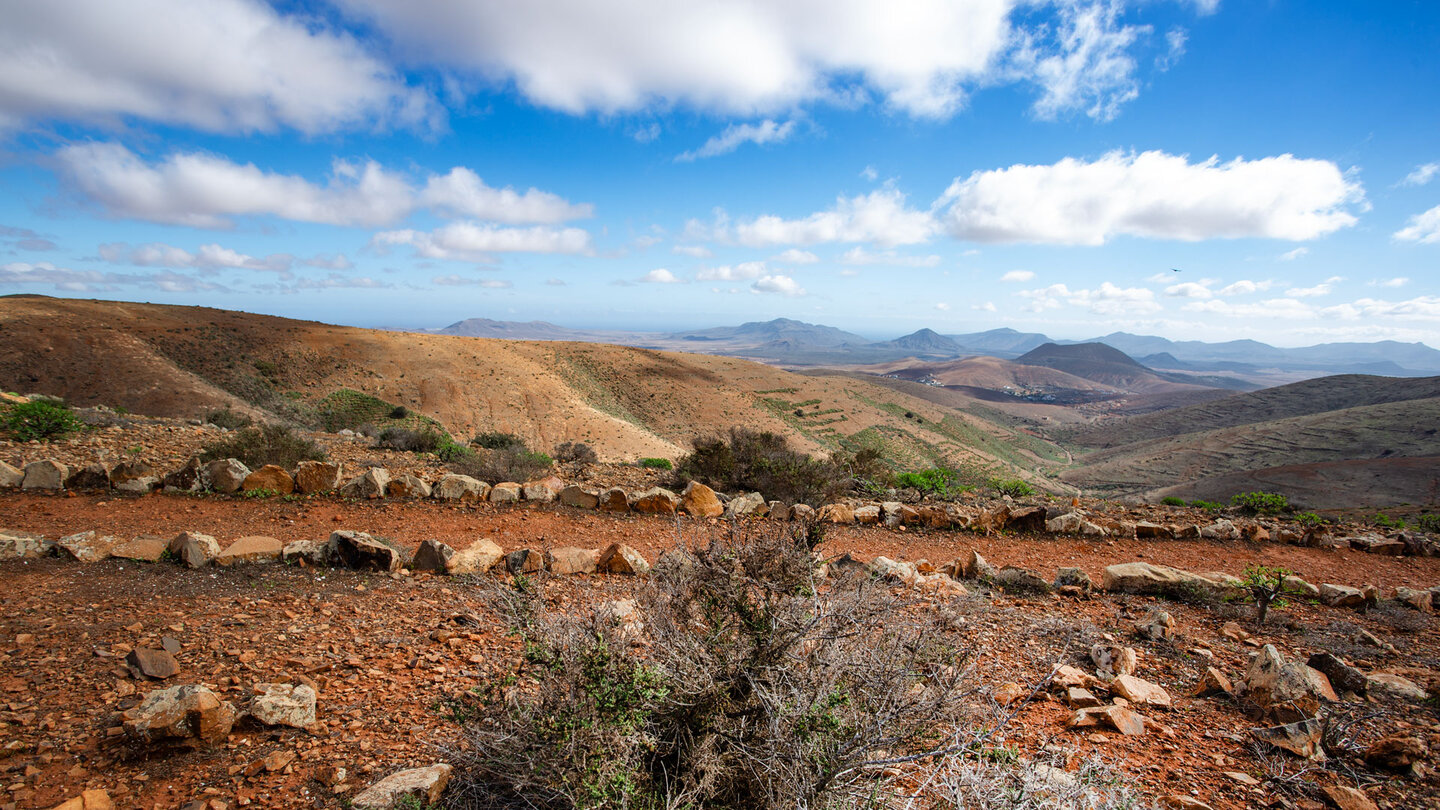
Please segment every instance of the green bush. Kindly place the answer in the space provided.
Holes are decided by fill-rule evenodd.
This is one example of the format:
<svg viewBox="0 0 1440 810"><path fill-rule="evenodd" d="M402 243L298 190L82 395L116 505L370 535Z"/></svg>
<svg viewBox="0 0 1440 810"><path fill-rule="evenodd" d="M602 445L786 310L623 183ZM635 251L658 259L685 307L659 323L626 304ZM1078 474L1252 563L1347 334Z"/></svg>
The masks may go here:
<svg viewBox="0 0 1440 810"><path fill-rule="evenodd" d="M1307 527L1312 527L1320 525L1325 522L1324 518L1313 512L1304 512L1294 515L1295 522Z"/></svg>
<svg viewBox="0 0 1440 810"><path fill-rule="evenodd" d="M1276 514L1288 508L1288 500L1284 495L1273 493L1255 491L1236 494L1231 498L1231 504L1252 515L1262 515Z"/></svg>
<svg viewBox="0 0 1440 810"><path fill-rule="evenodd" d="M254 422L251 418L235 411L230 406L210 411L205 414L204 421L217 427L234 430L250 426Z"/></svg>
<svg viewBox="0 0 1440 810"><path fill-rule="evenodd" d="M697 480L715 489L728 491L747 490L760 492L765 498L819 506L851 488L851 481L847 472L837 460L822 461L791 448L783 435L733 426L726 435L697 439L692 452L679 460L671 484L679 488L690 480Z"/></svg>
<svg viewBox="0 0 1440 810"><path fill-rule="evenodd" d="M265 425L244 429L220 441L205 446L200 455L202 461L235 458L253 470L268 464L274 464L288 470L303 460L325 461L325 453L315 442L296 435L287 426Z"/></svg>
<svg viewBox="0 0 1440 810"><path fill-rule="evenodd" d="M1400 530L1406 528L1406 523L1403 519L1393 518L1383 512L1379 512L1373 517L1372 522L1378 527L1385 529Z"/></svg>
<svg viewBox="0 0 1440 810"><path fill-rule="evenodd" d="M1417 517L1415 520L1416 527L1422 531L1429 533L1440 533L1440 514L1424 514Z"/></svg>
<svg viewBox="0 0 1440 810"><path fill-rule="evenodd" d="M433 427L427 427L421 430L398 427L388 427L381 431L375 446L380 449L390 449L406 452L423 452L434 453L451 441L448 435Z"/></svg>
<svg viewBox="0 0 1440 810"><path fill-rule="evenodd" d="M484 449L495 450L529 450L524 440L514 434L502 432L483 432L478 434L471 440L470 444Z"/></svg>
<svg viewBox="0 0 1440 810"><path fill-rule="evenodd" d="M410 411L405 405L398 405L392 409L389 415L389 418L394 419L404 419L410 416Z"/></svg>
<svg viewBox="0 0 1440 810"><path fill-rule="evenodd" d="M1270 609L1282 609L1288 605L1283 596L1295 592L1287 585L1286 580L1293 572L1285 568L1271 567L1251 563L1243 572L1244 585L1250 593L1257 610L1257 620L1259 624L1264 625Z"/></svg>
<svg viewBox="0 0 1440 810"><path fill-rule="evenodd" d="M665 458L648 457L639 459L638 463L640 467L648 469L667 470L671 470L675 467L670 460Z"/></svg>
<svg viewBox="0 0 1440 810"><path fill-rule="evenodd" d="M1034 488L1026 482L1020 479L1008 479L992 478L986 484L1001 494L1016 497L1028 496L1035 494Z"/></svg>
<svg viewBox="0 0 1440 810"><path fill-rule="evenodd" d="M1179 497L1171 496L1167 496L1161 500L1161 504L1169 506L1185 506L1185 501Z"/></svg>
<svg viewBox="0 0 1440 810"><path fill-rule="evenodd" d="M970 485L960 484L961 476L959 471L952 468L933 468L924 470L900 473L894 477L895 487L911 488L923 493L945 497L971 489Z"/></svg>
<svg viewBox="0 0 1440 810"><path fill-rule="evenodd" d="M3 417L3 427L15 440L25 442L36 440L46 441L61 438L84 428L83 424L65 405L43 400L38 400L11 406Z"/></svg>
<svg viewBox="0 0 1440 810"><path fill-rule="evenodd" d="M1225 508L1223 504L1216 502L1211 502L1197 499L1189 502L1189 507L1198 508L1213 512L1222 510Z"/></svg>

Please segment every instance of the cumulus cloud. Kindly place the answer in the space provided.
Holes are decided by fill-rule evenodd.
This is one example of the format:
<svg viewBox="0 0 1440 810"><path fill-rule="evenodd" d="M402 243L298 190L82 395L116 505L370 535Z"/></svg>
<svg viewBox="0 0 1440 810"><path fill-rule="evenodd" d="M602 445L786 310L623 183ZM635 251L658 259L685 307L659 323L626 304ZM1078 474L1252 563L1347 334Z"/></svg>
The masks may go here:
<svg viewBox="0 0 1440 810"><path fill-rule="evenodd" d="M882 0L853 0L838 8L818 0L740 0L724 3L678 3L656 0L602 5L584 0L535 0L525 3L456 3L445 0L337 0L343 9L383 30L403 59L514 87L531 102L571 113L610 113L681 106L734 115L785 111L812 101L851 105L877 98L886 106L920 118L945 118L963 108L972 89L1006 83L1033 83L1042 89L1036 112L1049 116L1076 108L1104 119L1138 92L1135 61L1128 51L1151 33L1148 27L1123 24L1121 0L977 0L909 3L901 13Z"/></svg>
<svg viewBox="0 0 1440 810"><path fill-rule="evenodd" d="M735 281L755 279L767 274L767 268L765 262L752 261L742 263L732 266L723 266L707 268L702 268L696 275L696 279L702 281Z"/></svg>
<svg viewBox="0 0 1440 810"><path fill-rule="evenodd" d="M761 293L773 293L793 297L803 296L807 293L794 279L786 275L777 274L760 276L751 286L752 292Z"/></svg>
<svg viewBox="0 0 1440 810"><path fill-rule="evenodd" d="M1402 241L1411 241L1426 244L1440 243L1440 204L1426 211L1410 217L1405 227L1393 234L1393 238Z"/></svg>
<svg viewBox="0 0 1440 810"><path fill-rule="evenodd" d="M938 266L941 262L941 257L935 254L923 255L905 255L893 250L875 252L867 250L860 245L845 252L840 259L843 264L863 266L868 265L880 265L906 267L921 267L925 268Z"/></svg>
<svg viewBox="0 0 1440 810"><path fill-rule="evenodd" d="M872 166L868 165L857 175L861 178L872 182L878 179L878 171Z"/></svg>
<svg viewBox="0 0 1440 810"><path fill-rule="evenodd" d="M1058 309L1065 305L1082 307L1096 314L1113 316L1151 313L1162 309L1155 300L1153 291L1145 288L1122 288L1108 281L1102 283L1098 288L1071 290L1066 284L1058 283L1039 289L1020 291L1016 295L1029 301L1026 308L1033 312Z"/></svg>
<svg viewBox="0 0 1440 810"><path fill-rule="evenodd" d="M0 121L14 125L51 119L68 119L107 124L134 117L225 133L270 132L286 127L313 135L347 127L434 126L443 121L443 112L426 91L409 87L390 65L371 55L349 34L332 30L315 17L281 14L271 4L254 0L126 0L69 0L8 5L0 32Z"/></svg>
<svg viewBox="0 0 1440 810"><path fill-rule="evenodd" d="M865 195L837 198L834 208L792 220L769 214L732 225L724 211L717 211L714 224L709 226L694 219L687 223L686 233L693 238L705 238L752 247L770 247L784 245L810 245L839 242L844 243L869 242L886 247L924 243L935 233L935 219L927 212L907 208L904 194L893 188L884 188Z"/></svg>
<svg viewBox="0 0 1440 810"><path fill-rule="evenodd" d="M135 288L177 293L227 291L223 285L198 279L192 276L168 271L146 274L128 274L58 267L48 262L30 263L17 262L0 266L0 285L44 285L61 292L110 292L128 288Z"/></svg>
<svg viewBox="0 0 1440 810"><path fill-rule="evenodd" d="M92 142L59 149L54 158L68 184L115 217L207 228L230 228L234 216L268 216L300 222L372 227L393 224L424 207L444 216L465 216L512 224L532 223L549 224L592 215L590 204L572 204L551 193L531 189L525 192L487 187L471 170L459 166L445 175L431 175L420 189L406 175L387 169L375 161L357 163L336 159L323 186L299 176L268 172L252 164L238 164L220 156L204 153L175 153L152 164L120 144Z"/></svg>
<svg viewBox="0 0 1440 810"><path fill-rule="evenodd" d="M341 271L350 269L354 266L345 254L318 254L308 259L301 260L301 264L311 267Z"/></svg>
<svg viewBox="0 0 1440 810"><path fill-rule="evenodd" d="M1137 154L1114 151L1091 162L1068 157L1052 165L1022 165L972 173L969 177L955 180L935 204L945 228L957 238L982 242L1023 242L1098 246L1118 236L1195 241L1214 238L1260 237L1300 241L1317 238L1357 222L1350 208L1363 205L1363 188L1331 162L1283 155L1249 161L1239 158L1222 164L1217 157L1193 164L1186 157L1151 151Z"/></svg>
<svg viewBox="0 0 1440 810"><path fill-rule="evenodd" d="M1396 277L1384 280L1377 280L1370 282L1370 286L1378 286L1390 288L1398 288L1407 285L1411 280L1407 277Z"/></svg>
<svg viewBox="0 0 1440 810"><path fill-rule="evenodd" d="M700 148L681 153L674 158L678 162L692 162L698 159L713 157L730 153L747 143L759 145L785 142L794 131L796 123L793 119L780 124L769 118L757 124L741 124L728 126L723 132L710 138Z"/></svg>
<svg viewBox="0 0 1440 810"><path fill-rule="evenodd" d="M539 226L528 228L506 228L484 223L456 222L428 232L409 229L378 232L371 238L371 246L382 251L392 246L408 245L413 247L417 256L434 259L489 262L493 253L514 252L582 254L591 252L591 236L583 229Z"/></svg>
<svg viewBox="0 0 1440 810"><path fill-rule="evenodd" d="M1028 282L1035 278L1035 272L1026 270L1014 270L1005 273L1001 276L1000 281L1005 282L1019 283Z"/></svg>
<svg viewBox="0 0 1440 810"><path fill-rule="evenodd" d="M1217 295L1224 297L1231 297L1265 291L1274 286L1274 281L1266 280L1258 282L1250 280L1239 280L1228 285L1217 291Z"/></svg>
<svg viewBox="0 0 1440 810"><path fill-rule="evenodd" d="M951 309L951 305L947 302L938 302L933 306L937 311L946 312Z"/></svg>
<svg viewBox="0 0 1440 810"><path fill-rule="evenodd" d="M770 259L781 264L804 265L818 263L820 260L818 256L811 252L797 249L788 249Z"/></svg>
<svg viewBox="0 0 1440 810"><path fill-rule="evenodd" d="M151 243L135 246L124 243L108 243L99 245L98 252L100 257L109 263L148 267L215 269L246 269L288 273L295 261L290 254L272 254L263 258L249 255L212 243L203 245L194 253L181 248L161 243Z"/></svg>
<svg viewBox="0 0 1440 810"><path fill-rule="evenodd" d="M1314 286L1302 288L1298 287L1287 289L1285 293L1288 298L1300 298L1319 297L1331 294L1335 283L1344 279L1335 275Z"/></svg>
<svg viewBox="0 0 1440 810"><path fill-rule="evenodd" d="M1309 248L1301 246L1281 254L1276 258L1280 261L1293 261L1306 255L1309 253Z"/></svg>
<svg viewBox="0 0 1440 810"><path fill-rule="evenodd" d="M1433 162L1419 165L1403 178L1400 185L1407 186L1424 186L1440 174L1440 162Z"/></svg>
<svg viewBox="0 0 1440 810"><path fill-rule="evenodd" d="M677 278L670 270L663 268L658 268L648 272L638 280L642 283L649 283L668 284L681 283L681 279Z"/></svg>
<svg viewBox="0 0 1440 810"><path fill-rule="evenodd" d="M1175 297L1204 299L1212 297L1213 293L1205 284L1194 282L1185 282L1166 287L1164 291L1167 296Z"/></svg>

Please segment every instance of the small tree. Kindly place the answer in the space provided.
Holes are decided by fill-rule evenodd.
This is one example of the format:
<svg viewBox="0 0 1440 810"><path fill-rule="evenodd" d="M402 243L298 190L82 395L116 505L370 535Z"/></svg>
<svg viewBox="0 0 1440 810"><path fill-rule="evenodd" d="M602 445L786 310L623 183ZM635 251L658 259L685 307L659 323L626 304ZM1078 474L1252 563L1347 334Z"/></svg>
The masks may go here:
<svg viewBox="0 0 1440 810"><path fill-rule="evenodd" d="M1249 591L1256 606L1258 623L1262 625L1266 623L1268 613L1271 608L1282 609L1287 605L1284 595L1292 592L1286 581L1292 572L1284 568L1252 564L1245 569L1244 584Z"/></svg>
<svg viewBox="0 0 1440 810"><path fill-rule="evenodd" d="M15 405L3 416L3 427L18 441L45 440L58 439L82 429L85 425L63 404L38 399L30 402Z"/></svg>

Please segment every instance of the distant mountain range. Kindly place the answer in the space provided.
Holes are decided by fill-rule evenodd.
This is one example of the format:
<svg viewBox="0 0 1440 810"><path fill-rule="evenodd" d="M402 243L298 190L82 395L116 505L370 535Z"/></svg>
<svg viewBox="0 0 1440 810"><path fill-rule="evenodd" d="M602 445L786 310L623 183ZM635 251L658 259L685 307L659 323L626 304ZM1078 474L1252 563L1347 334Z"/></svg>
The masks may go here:
<svg viewBox="0 0 1440 810"><path fill-rule="evenodd" d="M1440 351L1420 343L1385 341L1370 343L1329 343L1286 350L1248 339L1224 342L1174 341L1160 337L1118 332L1086 340L1061 340L1007 328L961 334L942 334L927 328L892 340L876 341L837 328L781 318L769 321L669 333L570 329L541 321L519 323L478 319L467 319L436 331L443 334L523 340L557 340L610 343L661 349L732 355L792 366L855 365L881 363L911 357L923 360L941 360L980 355L1014 360L1047 345L1102 344L1124 354L1129 361L1166 376L1166 372L1180 372L1171 381L1199 374L1240 375L1290 374L1298 377L1353 373L1393 376L1426 376L1440 373Z"/></svg>

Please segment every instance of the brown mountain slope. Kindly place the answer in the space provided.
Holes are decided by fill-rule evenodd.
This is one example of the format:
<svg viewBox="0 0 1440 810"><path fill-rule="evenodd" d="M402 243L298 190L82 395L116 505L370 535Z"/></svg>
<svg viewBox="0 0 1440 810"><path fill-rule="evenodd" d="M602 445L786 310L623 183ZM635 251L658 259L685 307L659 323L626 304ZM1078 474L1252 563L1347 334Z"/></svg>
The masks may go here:
<svg viewBox="0 0 1440 810"><path fill-rule="evenodd" d="M1037 365L1023 365L1010 361L992 357L976 356L953 361L937 362L921 362L914 359L860 367L856 370L895 376L902 379L919 380L929 379L942 385L997 390L1008 388L1029 391L1079 391L1118 395L1123 393L1121 389L1079 377L1059 370Z"/></svg>
<svg viewBox="0 0 1440 810"><path fill-rule="evenodd" d="M0 302L0 388L58 394L79 405L107 404L156 415L194 417L223 404L244 405L305 421L323 397L343 388L360 391L438 419L459 438L487 429L514 432L542 450L567 440L588 442L606 459L679 455L693 437L738 425L781 432L808 452L877 445L899 461L915 464L969 461L987 464L1007 462L1009 428L862 380L797 374L739 359L584 343L511 341L369 330L203 308L11 296Z"/></svg>

